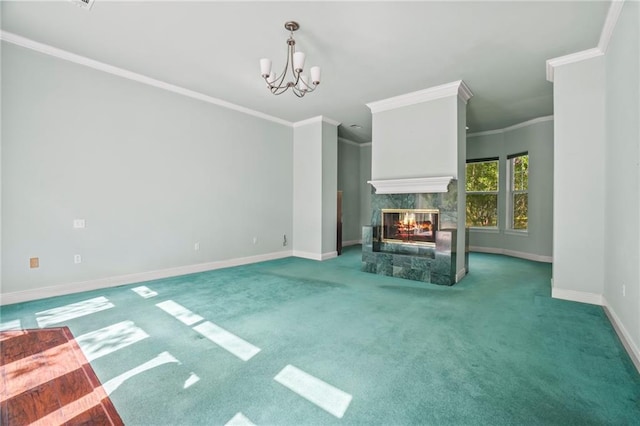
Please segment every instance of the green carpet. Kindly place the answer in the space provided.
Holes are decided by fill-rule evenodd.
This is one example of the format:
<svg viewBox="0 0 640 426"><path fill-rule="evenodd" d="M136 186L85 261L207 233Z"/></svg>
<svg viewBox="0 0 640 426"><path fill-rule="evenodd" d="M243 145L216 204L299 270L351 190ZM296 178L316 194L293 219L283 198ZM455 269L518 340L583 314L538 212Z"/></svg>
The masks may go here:
<svg viewBox="0 0 640 426"><path fill-rule="evenodd" d="M77 337L123 321L131 321L149 336L90 362L103 384L167 352L173 361L145 370L135 371L110 394L112 401L127 425L225 424L239 412L255 424L283 425L366 424L402 425L407 424L503 424L536 425L640 424L640 378L601 307L550 299L551 265L495 255L471 253L469 275L451 288L360 272L360 246L348 247L339 258L323 262L291 258L1 307L1 323L20 320L23 328L38 328L37 312L104 296L114 307L56 324L68 326ZM336 417L274 380L276 375L289 364L353 396L342 418ZM245 362L193 329L208 320L261 350ZM203 318L189 326L154 305L169 299ZM130 289L143 285L159 294L145 299ZM106 351L120 342L98 336L95 343Z"/></svg>

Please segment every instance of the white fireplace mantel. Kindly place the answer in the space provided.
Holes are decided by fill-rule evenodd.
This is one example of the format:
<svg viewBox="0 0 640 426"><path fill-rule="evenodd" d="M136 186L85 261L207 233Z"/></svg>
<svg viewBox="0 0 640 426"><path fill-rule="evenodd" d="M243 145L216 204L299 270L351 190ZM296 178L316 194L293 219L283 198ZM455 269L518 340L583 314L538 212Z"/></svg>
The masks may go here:
<svg viewBox="0 0 640 426"><path fill-rule="evenodd" d="M401 179L377 180L368 181L368 183L375 187L376 191L376 194L393 194L416 193L442 193L447 192L449 184L453 178L453 176L444 176L440 177L411 178Z"/></svg>

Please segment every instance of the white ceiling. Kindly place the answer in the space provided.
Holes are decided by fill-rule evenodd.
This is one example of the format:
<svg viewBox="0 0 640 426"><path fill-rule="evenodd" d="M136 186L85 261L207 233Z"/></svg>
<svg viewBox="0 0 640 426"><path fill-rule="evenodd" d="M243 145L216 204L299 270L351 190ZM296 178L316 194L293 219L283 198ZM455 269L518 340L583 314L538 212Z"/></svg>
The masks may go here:
<svg viewBox="0 0 640 426"><path fill-rule="evenodd" d="M91 11L86 11L67 1L29 2L2 1L2 29L24 37L293 122L321 115L342 122L338 134L357 142L371 141L371 113L364 104L462 79L467 83L475 96L469 101L467 119L471 132L498 129L552 113L552 84L545 80L545 60L597 46L610 1L503 1L435 2L300 1L270 2L265 1L201 2L172 1L120 2L95 0ZM317 91L300 99L289 92L279 96L270 95L259 75L259 58L271 57L276 73L284 66L288 33L283 26L286 20L296 20L302 27L295 34L298 49L307 53L307 66L322 66L322 82ZM350 128L351 124L362 125L361 131Z"/></svg>

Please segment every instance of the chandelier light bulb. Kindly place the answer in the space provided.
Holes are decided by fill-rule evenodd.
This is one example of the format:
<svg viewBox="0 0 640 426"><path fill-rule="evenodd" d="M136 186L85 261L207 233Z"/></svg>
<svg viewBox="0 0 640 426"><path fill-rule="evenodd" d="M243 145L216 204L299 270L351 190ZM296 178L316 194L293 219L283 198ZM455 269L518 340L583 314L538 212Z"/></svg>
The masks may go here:
<svg viewBox="0 0 640 426"><path fill-rule="evenodd" d="M308 91L310 87L308 83L309 82L308 77L307 75L300 75L299 88L303 91Z"/></svg>
<svg viewBox="0 0 640 426"><path fill-rule="evenodd" d="M261 74L263 78L265 78L271 74L272 62L269 58L265 58L260 59Z"/></svg>
<svg viewBox="0 0 640 426"><path fill-rule="evenodd" d="M296 43L293 37L293 33L299 29L299 24L293 21L287 21L284 26L290 32L290 36L287 40L287 52L286 63L283 72L277 76L272 70L272 63L270 59L266 58L260 59L260 63L261 75L272 94L279 95L291 88L293 93L298 97L303 97L306 93L313 92L320 83L320 67L316 66L309 68L310 75L303 75L306 55L300 51L296 51L295 47Z"/></svg>
<svg viewBox="0 0 640 426"><path fill-rule="evenodd" d="M305 55L303 52L295 52L293 56L293 66L295 71L299 73L300 72L304 69Z"/></svg>
<svg viewBox="0 0 640 426"><path fill-rule="evenodd" d="M310 68L311 79L311 83L315 85L316 85L320 84L320 80L321 72L320 67L316 66L314 66Z"/></svg>

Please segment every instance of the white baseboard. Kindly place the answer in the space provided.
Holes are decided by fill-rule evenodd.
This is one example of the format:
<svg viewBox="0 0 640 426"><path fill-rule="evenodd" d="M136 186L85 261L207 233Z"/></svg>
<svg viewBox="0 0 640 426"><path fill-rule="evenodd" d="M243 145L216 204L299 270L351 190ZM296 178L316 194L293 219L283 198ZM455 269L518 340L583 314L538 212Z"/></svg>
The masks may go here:
<svg viewBox="0 0 640 426"><path fill-rule="evenodd" d="M323 253L321 256L321 260L327 260L332 258L336 258L338 255L337 251L333 251L331 252Z"/></svg>
<svg viewBox="0 0 640 426"><path fill-rule="evenodd" d="M137 273L78 282L22 291L0 294L0 305L4 305L51 297L118 286L159 279L231 267L288 257L293 256L290 250L259 255L232 259L177 267L160 270Z"/></svg>
<svg viewBox="0 0 640 426"><path fill-rule="evenodd" d="M638 372L640 373L640 350L633 340L630 334L621 321L604 296L603 297L603 307L606 314L613 326L613 327L630 357Z"/></svg>
<svg viewBox="0 0 640 426"><path fill-rule="evenodd" d="M560 289L556 288L552 288L552 298L578 302L591 304L603 306L603 297L601 294L584 292L571 290Z"/></svg>
<svg viewBox="0 0 640 426"><path fill-rule="evenodd" d="M337 257L337 251L335 251L324 253L316 253L294 250L292 254L294 257L298 257L313 260L322 261Z"/></svg>
<svg viewBox="0 0 640 426"><path fill-rule="evenodd" d="M343 241L342 243L343 248L344 247L361 244L362 242L362 240L351 240L347 241Z"/></svg>
<svg viewBox="0 0 640 426"><path fill-rule="evenodd" d="M474 246L470 246L468 251L475 252L487 253L496 254L500 254L539 262L552 263L554 259L550 256L546 256L522 252L507 249L487 247Z"/></svg>
<svg viewBox="0 0 640 426"><path fill-rule="evenodd" d="M628 331L604 296L600 294L575 291L552 288L552 297L554 298L592 304L602 306L604 311L637 370L640 372L640 350L633 340L630 333Z"/></svg>
<svg viewBox="0 0 640 426"><path fill-rule="evenodd" d="M318 261L322 260L322 258L321 254L308 252L297 250L293 250L292 255L295 257L303 258L313 260L318 260Z"/></svg>
<svg viewBox="0 0 640 426"><path fill-rule="evenodd" d="M463 268L456 273L455 281L456 283L460 281L460 280L466 276L466 270L467 269Z"/></svg>

